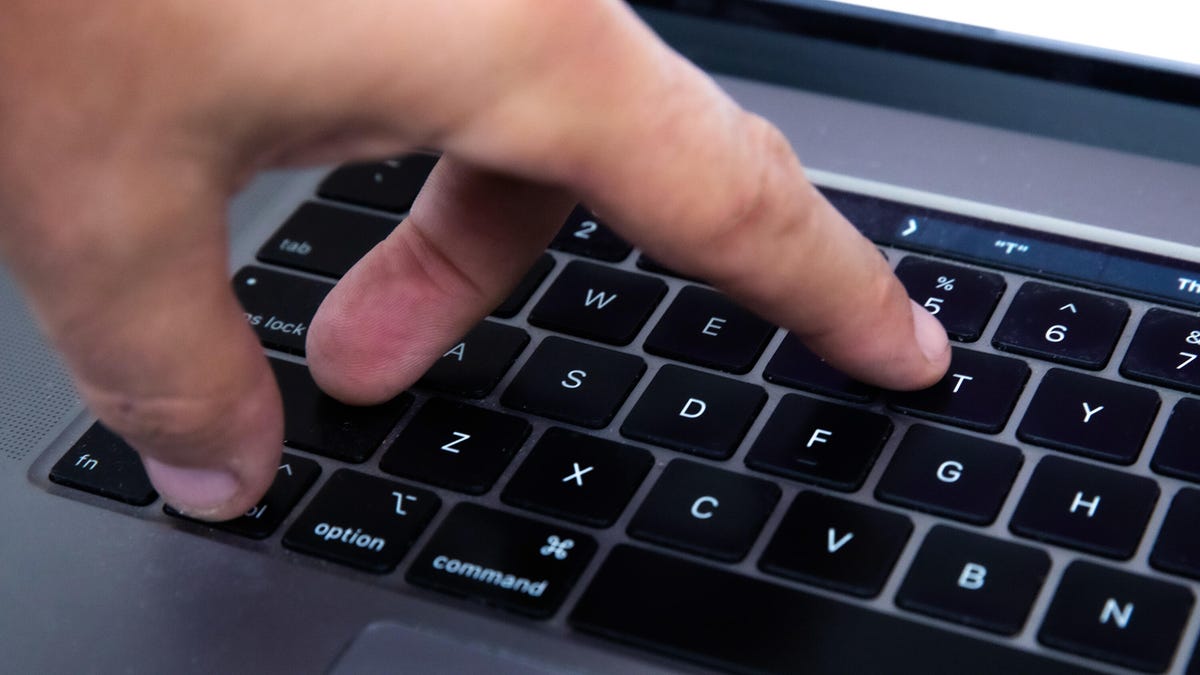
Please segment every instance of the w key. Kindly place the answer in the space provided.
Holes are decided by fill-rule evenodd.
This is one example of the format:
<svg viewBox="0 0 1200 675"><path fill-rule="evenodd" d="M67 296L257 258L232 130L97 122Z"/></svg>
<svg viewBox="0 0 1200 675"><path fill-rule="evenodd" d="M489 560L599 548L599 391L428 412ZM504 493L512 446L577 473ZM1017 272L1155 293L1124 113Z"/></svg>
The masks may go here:
<svg viewBox="0 0 1200 675"><path fill-rule="evenodd" d="M943 379L928 389L912 392L896 392L891 395L890 403L893 408L901 412L978 431L999 433L1007 421L1030 373L1029 367L1021 360L976 352L961 348L954 348L950 367Z"/></svg>
<svg viewBox="0 0 1200 675"><path fill-rule="evenodd" d="M587 262L576 261L567 265L529 315L529 322L537 326L614 345L622 345L630 343L667 290L662 280L649 276L631 273Z"/></svg>

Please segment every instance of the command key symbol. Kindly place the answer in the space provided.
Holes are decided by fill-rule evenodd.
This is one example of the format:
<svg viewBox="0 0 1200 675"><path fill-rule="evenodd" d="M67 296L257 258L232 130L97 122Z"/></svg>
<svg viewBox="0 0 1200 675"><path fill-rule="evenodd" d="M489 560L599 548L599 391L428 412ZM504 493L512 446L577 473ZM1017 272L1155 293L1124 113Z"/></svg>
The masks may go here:
<svg viewBox="0 0 1200 675"><path fill-rule="evenodd" d="M539 549L542 556L552 556L558 560L565 560L568 556L567 551L575 546L575 542L571 539L560 539L558 536L552 535L547 538L547 544Z"/></svg>

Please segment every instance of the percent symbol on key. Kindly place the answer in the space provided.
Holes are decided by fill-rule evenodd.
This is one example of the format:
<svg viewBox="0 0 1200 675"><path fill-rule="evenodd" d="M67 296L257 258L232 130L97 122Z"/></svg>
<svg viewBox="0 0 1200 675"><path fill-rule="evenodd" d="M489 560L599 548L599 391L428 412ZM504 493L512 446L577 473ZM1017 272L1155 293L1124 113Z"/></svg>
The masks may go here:
<svg viewBox="0 0 1200 675"><path fill-rule="evenodd" d="M956 279L943 276L939 276L935 287L938 289L943 289L947 291L953 291Z"/></svg>

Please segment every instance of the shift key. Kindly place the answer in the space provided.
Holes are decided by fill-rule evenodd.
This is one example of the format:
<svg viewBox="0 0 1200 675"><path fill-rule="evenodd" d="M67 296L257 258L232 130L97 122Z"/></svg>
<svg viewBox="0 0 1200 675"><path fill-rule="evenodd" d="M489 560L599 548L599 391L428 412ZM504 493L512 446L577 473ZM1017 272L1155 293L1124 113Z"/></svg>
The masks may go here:
<svg viewBox="0 0 1200 675"><path fill-rule="evenodd" d="M596 544L592 537L576 531L469 503L460 503L451 511L412 565L407 576L408 581L538 618L548 617L557 609L580 574L595 553Z"/></svg>
<svg viewBox="0 0 1200 675"><path fill-rule="evenodd" d="M317 309L326 295L333 288L331 284L253 266L241 268L234 278L233 284L236 295L244 310L247 322L254 329L264 346L303 356L308 328Z"/></svg>

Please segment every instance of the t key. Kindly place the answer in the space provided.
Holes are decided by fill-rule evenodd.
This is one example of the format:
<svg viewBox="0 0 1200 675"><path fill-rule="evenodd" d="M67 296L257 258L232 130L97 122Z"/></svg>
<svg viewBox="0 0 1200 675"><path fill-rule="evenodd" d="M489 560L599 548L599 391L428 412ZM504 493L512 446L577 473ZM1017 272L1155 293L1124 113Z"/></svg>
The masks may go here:
<svg viewBox="0 0 1200 675"><path fill-rule="evenodd" d="M998 433L1007 421L1030 373L1029 367L1021 360L992 355L955 347L948 372L938 383L928 389L912 392L893 392L889 402L894 409L912 415L988 433Z"/></svg>

